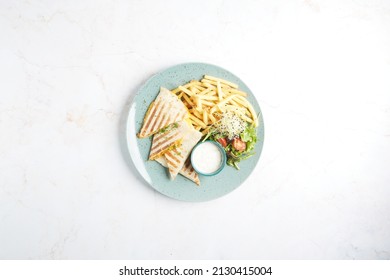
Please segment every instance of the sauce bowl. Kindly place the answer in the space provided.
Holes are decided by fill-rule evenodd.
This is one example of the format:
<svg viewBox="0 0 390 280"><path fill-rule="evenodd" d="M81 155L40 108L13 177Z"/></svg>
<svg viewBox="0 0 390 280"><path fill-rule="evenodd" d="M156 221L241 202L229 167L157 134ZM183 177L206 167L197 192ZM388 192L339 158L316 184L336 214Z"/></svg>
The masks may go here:
<svg viewBox="0 0 390 280"><path fill-rule="evenodd" d="M223 147L218 143L214 141L208 140L203 142L199 142L193 149L191 153L191 163L195 171L201 175L208 176L212 176L216 175L222 171L226 164L226 153Z"/></svg>

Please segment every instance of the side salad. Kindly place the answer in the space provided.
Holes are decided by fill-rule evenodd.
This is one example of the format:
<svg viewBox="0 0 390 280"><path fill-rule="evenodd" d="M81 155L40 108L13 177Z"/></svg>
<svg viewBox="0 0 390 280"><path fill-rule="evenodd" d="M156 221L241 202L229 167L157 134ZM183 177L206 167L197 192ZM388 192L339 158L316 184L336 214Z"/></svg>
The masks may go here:
<svg viewBox="0 0 390 280"><path fill-rule="evenodd" d="M248 158L254 155L254 149L257 138L257 133L255 125L243 120L235 113L231 111L226 111L220 115L220 119L210 127L209 131L205 136L202 141L208 140L212 140L220 143L225 150L227 157L227 164L239 170L239 162Z"/></svg>

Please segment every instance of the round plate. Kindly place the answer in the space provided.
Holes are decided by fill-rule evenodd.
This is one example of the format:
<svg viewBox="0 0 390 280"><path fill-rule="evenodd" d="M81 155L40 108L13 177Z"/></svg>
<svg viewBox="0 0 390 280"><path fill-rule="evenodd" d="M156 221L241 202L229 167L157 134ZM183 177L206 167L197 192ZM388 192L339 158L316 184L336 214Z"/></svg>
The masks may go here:
<svg viewBox="0 0 390 280"><path fill-rule="evenodd" d="M140 89L134 98L129 111L126 127L127 146L134 165L143 178L157 191L169 197L180 200L187 201L206 201L220 197L232 191L242 184L254 169L259 159L262 150L264 135L264 126L261 111L257 101L250 90L239 78L228 71L217 66L201 63L187 63L174 66L163 71L151 77ZM183 176L179 175L174 180L170 180L168 170L155 161L149 161L148 157L151 144L151 138L146 138L140 139L135 136L140 130L146 112L150 103L155 99L159 92L161 86L165 87L169 89L173 89L192 80L200 80L205 74L225 79L238 84L240 89L248 93L247 99L251 102L256 112L259 112L258 140L255 147L255 155L250 158L239 163L240 169L239 171L227 165L218 175L212 176L199 176L202 185L199 186Z"/></svg>

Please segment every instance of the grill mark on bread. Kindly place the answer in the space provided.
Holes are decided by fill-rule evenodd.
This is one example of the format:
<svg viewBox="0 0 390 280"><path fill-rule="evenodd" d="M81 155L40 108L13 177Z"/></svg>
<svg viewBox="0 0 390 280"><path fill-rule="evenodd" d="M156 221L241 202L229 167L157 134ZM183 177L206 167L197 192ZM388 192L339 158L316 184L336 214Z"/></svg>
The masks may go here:
<svg viewBox="0 0 390 280"><path fill-rule="evenodd" d="M176 163L180 163L180 160L171 153L171 151L167 151L169 152L166 152L167 157L173 161L178 162Z"/></svg>
<svg viewBox="0 0 390 280"><path fill-rule="evenodd" d="M163 133L161 133L155 134L155 137L153 142L157 143L156 144L164 137L170 137L171 134L176 132L174 130L170 130L168 131L167 131Z"/></svg>
<svg viewBox="0 0 390 280"><path fill-rule="evenodd" d="M168 164L170 172L171 170L172 172L174 167L175 168L177 168L177 165L169 159L167 158L166 157ZM171 166L173 167L172 169Z"/></svg>
<svg viewBox="0 0 390 280"><path fill-rule="evenodd" d="M158 125L163 128L170 124L170 122L168 122L169 115L170 115L169 113L172 109L172 104L169 103L169 106L167 110L168 113L164 114L160 124Z"/></svg>
<svg viewBox="0 0 390 280"><path fill-rule="evenodd" d="M166 103L163 103L160 107L159 105L158 111L157 109L155 116L156 114L154 122L151 129L151 132L154 132L155 130L156 125L157 125L157 129L159 126L157 124L159 124L161 122L161 118L162 116L161 111L162 113L166 105ZM160 119L160 122L159 121Z"/></svg>
<svg viewBox="0 0 390 280"><path fill-rule="evenodd" d="M178 141L180 139L176 136L179 136L179 133L174 133L176 134L172 135L165 140L168 140L160 143L159 143L152 147L152 149L150 153L149 159L153 159L160 153L174 144L174 142Z"/></svg>
<svg viewBox="0 0 390 280"><path fill-rule="evenodd" d="M148 115L146 123L141 132L141 135L146 136L147 134L148 129L149 131L149 127L154 115L155 115L157 108L157 107L159 104L158 100L154 105L151 111L150 110L150 114Z"/></svg>

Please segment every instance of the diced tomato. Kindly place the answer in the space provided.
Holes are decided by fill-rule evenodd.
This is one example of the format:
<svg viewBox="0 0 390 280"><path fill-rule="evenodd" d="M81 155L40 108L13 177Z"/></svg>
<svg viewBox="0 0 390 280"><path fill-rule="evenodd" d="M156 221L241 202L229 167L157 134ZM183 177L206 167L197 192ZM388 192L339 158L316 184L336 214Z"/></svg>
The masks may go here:
<svg viewBox="0 0 390 280"><path fill-rule="evenodd" d="M224 147L228 146L227 145L227 141L226 138L220 138L216 140Z"/></svg>
<svg viewBox="0 0 390 280"><path fill-rule="evenodd" d="M232 144L235 150L236 149L238 151L245 151L246 147L246 143L239 138L234 138Z"/></svg>

